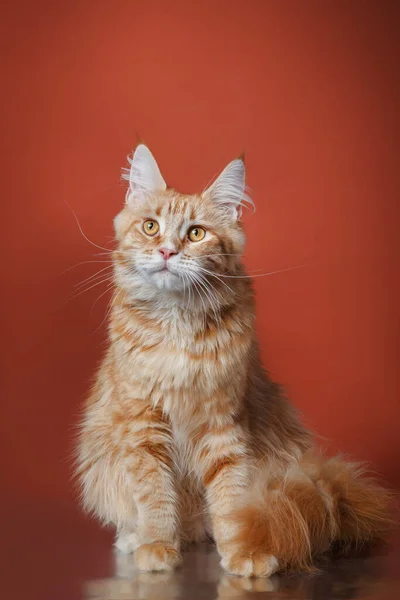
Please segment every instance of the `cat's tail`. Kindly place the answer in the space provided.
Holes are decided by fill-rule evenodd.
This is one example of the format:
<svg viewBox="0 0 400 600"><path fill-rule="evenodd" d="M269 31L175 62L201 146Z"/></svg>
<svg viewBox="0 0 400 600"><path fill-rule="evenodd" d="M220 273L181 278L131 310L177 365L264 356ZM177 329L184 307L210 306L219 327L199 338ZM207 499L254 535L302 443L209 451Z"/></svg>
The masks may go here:
<svg viewBox="0 0 400 600"><path fill-rule="evenodd" d="M393 496L365 473L365 469L359 465L348 463L339 458L326 459L314 453L304 456L301 462L287 469L284 474L271 477L256 490L252 490L244 505L234 516L239 522L238 546L251 553L257 552L274 555L282 569L309 570L313 568L315 558L329 550L338 549L344 552L364 546L384 537L394 525L392 514Z"/></svg>

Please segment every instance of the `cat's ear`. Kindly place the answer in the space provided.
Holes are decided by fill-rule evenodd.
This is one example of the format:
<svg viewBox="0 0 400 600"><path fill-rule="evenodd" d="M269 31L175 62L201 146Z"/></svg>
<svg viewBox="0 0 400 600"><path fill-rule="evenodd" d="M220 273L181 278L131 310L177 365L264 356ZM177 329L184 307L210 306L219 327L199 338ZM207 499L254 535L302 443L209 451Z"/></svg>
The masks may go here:
<svg viewBox="0 0 400 600"><path fill-rule="evenodd" d="M223 208L230 217L234 220L238 219L241 215L243 205L246 203L252 204L252 202L245 192L246 185L245 178L245 166L243 158L238 158L230 162L210 187L203 192L203 196L208 198L217 205Z"/></svg>
<svg viewBox="0 0 400 600"><path fill-rule="evenodd" d="M127 204L133 204L143 202L149 194L165 190L167 186L160 172L157 162L148 148L143 144L139 144L133 154L132 158L128 157L130 168L123 170L122 178L129 182L129 188L126 195L126 200Z"/></svg>

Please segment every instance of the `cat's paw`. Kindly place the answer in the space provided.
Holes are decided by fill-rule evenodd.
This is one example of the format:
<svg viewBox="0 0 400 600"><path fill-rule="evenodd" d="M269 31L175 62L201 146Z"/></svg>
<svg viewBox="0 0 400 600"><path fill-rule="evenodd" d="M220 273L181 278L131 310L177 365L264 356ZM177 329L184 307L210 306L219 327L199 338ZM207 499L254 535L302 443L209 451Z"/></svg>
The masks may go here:
<svg viewBox="0 0 400 600"><path fill-rule="evenodd" d="M160 542L156 542L139 546L135 553L134 559L137 568L142 571L170 571L180 565L182 559L180 553L173 546Z"/></svg>
<svg viewBox="0 0 400 600"><path fill-rule="evenodd" d="M138 547L139 545L136 533L133 531L124 529L119 532L116 538L114 545L117 550L125 554L129 554L134 552Z"/></svg>
<svg viewBox="0 0 400 600"><path fill-rule="evenodd" d="M259 552L247 553L236 552L236 553L223 557L221 564L224 569L229 573L234 575L246 577L261 577L265 578L269 577L278 570L279 566L277 558L273 555L260 553Z"/></svg>

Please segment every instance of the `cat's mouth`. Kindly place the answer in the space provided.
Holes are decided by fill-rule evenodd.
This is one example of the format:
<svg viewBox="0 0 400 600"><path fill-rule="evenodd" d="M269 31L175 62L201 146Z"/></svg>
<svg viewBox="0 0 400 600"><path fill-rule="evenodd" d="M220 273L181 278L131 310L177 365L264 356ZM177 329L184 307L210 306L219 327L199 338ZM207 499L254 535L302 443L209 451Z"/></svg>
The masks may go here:
<svg viewBox="0 0 400 600"><path fill-rule="evenodd" d="M157 265L145 270L147 281L153 285L157 289L161 291L167 290L182 291L184 286L184 280L179 269L175 269L170 265Z"/></svg>
<svg viewBox="0 0 400 600"><path fill-rule="evenodd" d="M165 264L161 266L153 270L152 269L152 274L156 275L157 276L166 276L170 275L178 277L179 275L178 273L173 270L166 264Z"/></svg>
<svg viewBox="0 0 400 600"><path fill-rule="evenodd" d="M176 265L163 263L142 265L140 269L139 269L147 282L150 283L160 290L168 290L170 289L181 290L185 279L181 268Z"/></svg>
<svg viewBox="0 0 400 600"><path fill-rule="evenodd" d="M162 275L168 275L179 276L168 268L164 268L157 272Z"/></svg>

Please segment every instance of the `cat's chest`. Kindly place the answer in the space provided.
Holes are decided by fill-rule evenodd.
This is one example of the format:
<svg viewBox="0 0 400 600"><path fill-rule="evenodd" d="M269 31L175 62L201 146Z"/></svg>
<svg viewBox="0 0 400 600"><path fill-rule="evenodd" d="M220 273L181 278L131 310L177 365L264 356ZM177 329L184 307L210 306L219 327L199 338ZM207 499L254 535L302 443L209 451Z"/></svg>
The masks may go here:
<svg viewBox="0 0 400 600"><path fill-rule="evenodd" d="M152 321L145 323L132 319L116 332L117 337L114 342L120 381L128 396L150 401L154 405L162 405L164 411L169 414L186 406L200 405L235 378L246 366L251 340L251 330L238 321L227 327L223 324L203 323L195 325L189 321L172 319L166 323Z"/></svg>
<svg viewBox="0 0 400 600"><path fill-rule="evenodd" d="M157 336L143 340L132 338L132 342L129 348L124 354L123 366L126 378L132 382L147 381L152 388L161 386L164 391L201 390L205 393L210 393L215 386L221 379L231 375L247 348L247 344L240 343L239 337L223 331L214 332L212 336L207 336L201 333L194 335L188 335L184 332L162 332Z"/></svg>

